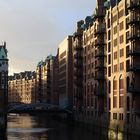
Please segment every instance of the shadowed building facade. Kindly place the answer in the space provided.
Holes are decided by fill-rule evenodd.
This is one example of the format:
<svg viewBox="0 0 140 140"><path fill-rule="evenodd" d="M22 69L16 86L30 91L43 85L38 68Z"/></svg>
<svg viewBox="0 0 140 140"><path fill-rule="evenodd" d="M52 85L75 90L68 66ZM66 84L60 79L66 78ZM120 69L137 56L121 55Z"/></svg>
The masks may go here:
<svg viewBox="0 0 140 140"><path fill-rule="evenodd" d="M73 38L73 55L74 77L73 87L74 93L74 110L76 110L76 118L79 120L92 123L91 122L100 120L100 118L105 119L105 111L104 113L105 107L105 55L105 26L104 19L105 13L104 16L100 18L102 19L98 19L99 10L97 8L92 16L87 16L84 21L79 21L77 24L77 32L74 33ZM98 23L101 22L102 24Z"/></svg>
<svg viewBox="0 0 140 140"><path fill-rule="evenodd" d="M125 99L126 101L126 113L127 111L126 118L126 122L128 123L133 122L136 124L140 125L140 89L139 85L140 81L140 0L128 0L126 4L126 45L126 68L126 83L125 81L126 87L126 91L127 95Z"/></svg>
<svg viewBox="0 0 140 140"><path fill-rule="evenodd" d="M7 54L6 43L3 44L5 45L0 45L0 129L3 128L5 128L7 123L6 120L7 120L6 118L7 114L6 114L7 112L6 111L8 96L7 98L8 94L8 61Z"/></svg>
<svg viewBox="0 0 140 140"><path fill-rule="evenodd" d="M72 41L73 41L72 45L73 61L73 108L75 111L75 117L77 117L81 115L82 114L83 102L83 30L82 26L84 23L84 22L82 19L81 21L77 22L77 27L76 31L73 35Z"/></svg>
<svg viewBox="0 0 140 140"><path fill-rule="evenodd" d="M96 82L95 86L94 87L94 93L96 97L97 105L97 113L99 118L106 119L106 100L106 78L105 80L106 74L106 28L105 15L104 0L97 0L96 8L93 16L94 20L94 43L95 51L94 55L95 61L95 73L94 78Z"/></svg>
<svg viewBox="0 0 140 140"><path fill-rule="evenodd" d="M87 16L84 21L83 29L83 117L85 122L89 122L93 121L93 120L97 114L97 101L95 96L94 94L95 78L94 80L95 70L95 60L94 55L95 51L94 42L94 25L93 16Z"/></svg>

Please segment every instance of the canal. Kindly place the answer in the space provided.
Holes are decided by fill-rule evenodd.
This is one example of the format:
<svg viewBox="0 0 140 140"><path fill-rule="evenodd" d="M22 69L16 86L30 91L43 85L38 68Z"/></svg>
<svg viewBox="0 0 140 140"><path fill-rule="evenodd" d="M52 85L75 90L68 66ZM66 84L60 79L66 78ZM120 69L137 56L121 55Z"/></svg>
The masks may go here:
<svg viewBox="0 0 140 140"><path fill-rule="evenodd" d="M109 132L112 130L107 131L106 129L104 130L98 127L91 125L82 124L74 122L72 122L56 118L51 117L46 114L38 114L40 113L32 115L26 114L14 114L8 115L8 118L7 129L6 133L0 132L0 140L140 140L140 136L135 135L121 134L117 133L117 137L113 138L114 136L112 137L112 133ZM111 137L109 138L108 139L109 134Z"/></svg>
<svg viewBox="0 0 140 140"><path fill-rule="evenodd" d="M4 137L0 139L5 140L3 139L10 140L106 140L106 137L101 135L100 134L99 132L97 133L95 128L94 130L92 126L82 125L84 124L79 124L72 122L65 121L60 119L53 118L49 116L45 115L40 115L18 114L13 114L8 116L8 125L7 134L5 134L5 139Z"/></svg>

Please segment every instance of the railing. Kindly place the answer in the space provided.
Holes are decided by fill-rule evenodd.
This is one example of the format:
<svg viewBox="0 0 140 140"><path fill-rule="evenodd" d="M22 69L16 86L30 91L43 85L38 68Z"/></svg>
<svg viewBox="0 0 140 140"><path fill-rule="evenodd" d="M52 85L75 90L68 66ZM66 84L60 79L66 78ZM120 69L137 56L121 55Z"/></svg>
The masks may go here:
<svg viewBox="0 0 140 140"><path fill-rule="evenodd" d="M102 90L104 89L102 89L98 87L98 88L94 90L94 95L100 97L104 97L105 96L105 92Z"/></svg>
<svg viewBox="0 0 140 140"><path fill-rule="evenodd" d="M137 115L140 115L140 110L139 109L135 109L135 108L131 111Z"/></svg>
<svg viewBox="0 0 140 140"><path fill-rule="evenodd" d="M72 35L75 37L82 37L82 33L78 32L76 32Z"/></svg>
<svg viewBox="0 0 140 140"><path fill-rule="evenodd" d="M105 32L105 27L103 26L98 26L96 30L95 28L95 35L100 34L104 34Z"/></svg>
<svg viewBox="0 0 140 140"><path fill-rule="evenodd" d="M140 1L138 0L130 0L127 4L127 8L129 9L133 9L139 6L140 6Z"/></svg>
<svg viewBox="0 0 140 140"><path fill-rule="evenodd" d="M79 62L75 62L74 65L75 68L81 68L83 65L83 63Z"/></svg>
<svg viewBox="0 0 140 140"><path fill-rule="evenodd" d="M104 40L97 40L95 43L95 47L99 46L97 47L101 46L104 46L105 44Z"/></svg>
<svg viewBox="0 0 140 140"><path fill-rule="evenodd" d="M93 17L96 18L103 18L105 16L105 12L104 8L100 9L96 9L94 14Z"/></svg>
<svg viewBox="0 0 140 140"><path fill-rule="evenodd" d="M44 103L36 103L32 104L23 104L13 105L15 106L11 105L11 107L9 104L7 111L7 113L14 112L24 112L29 111L27 112L34 111L40 111L38 112L42 111L49 112L53 112L57 113L56 112L60 113L64 113L65 111L65 113L69 110L65 107L60 107L56 105Z"/></svg>
<svg viewBox="0 0 140 140"><path fill-rule="evenodd" d="M129 93L133 93L137 94L137 92L140 96L140 90L138 89L134 86L129 86L127 90Z"/></svg>
<svg viewBox="0 0 140 140"><path fill-rule="evenodd" d="M105 51L97 51L95 54L95 58L98 57L105 57L106 56L104 52Z"/></svg>
<svg viewBox="0 0 140 140"><path fill-rule="evenodd" d="M77 87L81 87L82 89L82 82L78 80L75 80L74 83Z"/></svg>
<svg viewBox="0 0 140 140"><path fill-rule="evenodd" d="M104 74L99 74L99 73L95 75L95 80L105 80Z"/></svg>
<svg viewBox="0 0 140 140"><path fill-rule="evenodd" d="M127 24L134 24L137 23L135 24L140 23L140 16L129 16L131 17L127 20Z"/></svg>
<svg viewBox="0 0 140 140"><path fill-rule="evenodd" d="M129 65L130 66L126 68L128 69L126 70L136 72L140 72L140 65Z"/></svg>
<svg viewBox="0 0 140 140"><path fill-rule="evenodd" d="M95 69L105 69L106 67L104 63L99 63L95 65Z"/></svg>
<svg viewBox="0 0 140 140"><path fill-rule="evenodd" d="M129 40L133 40L140 39L140 33L134 32L132 33L130 33L127 38Z"/></svg>
<svg viewBox="0 0 140 140"><path fill-rule="evenodd" d="M78 93L76 93L75 97L78 99L82 99L83 98L83 94L80 92Z"/></svg>
<svg viewBox="0 0 140 140"><path fill-rule="evenodd" d="M82 73L83 75L82 71L75 71L74 74L74 76L78 77L82 77Z"/></svg>
<svg viewBox="0 0 140 140"><path fill-rule="evenodd" d="M76 59L82 59L82 55L80 54L75 54L74 57Z"/></svg>
<svg viewBox="0 0 140 140"><path fill-rule="evenodd" d="M131 49L133 50L129 50L128 55L136 56L140 56L140 50L136 49Z"/></svg>
<svg viewBox="0 0 140 140"><path fill-rule="evenodd" d="M82 50L83 49L82 46L78 45L77 44L74 48L74 50Z"/></svg>

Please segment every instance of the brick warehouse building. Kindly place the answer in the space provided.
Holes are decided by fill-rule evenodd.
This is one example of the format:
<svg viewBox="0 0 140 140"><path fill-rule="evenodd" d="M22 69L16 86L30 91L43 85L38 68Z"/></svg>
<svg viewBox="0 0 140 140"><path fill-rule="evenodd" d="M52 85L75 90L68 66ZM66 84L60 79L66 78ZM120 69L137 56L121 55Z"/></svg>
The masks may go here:
<svg viewBox="0 0 140 140"><path fill-rule="evenodd" d="M116 129L133 131L135 133L139 133L140 117L140 92L139 88L140 74L140 63L139 59L140 43L140 0L97 0L97 4L93 14L78 22L77 23L77 27L75 33L71 36L66 37L59 45L57 55L54 59L52 76L53 75L52 81L47 87L47 82L45 79L50 75L47 71L46 62L40 61L37 67L37 81L38 93L37 99L42 102L49 102L50 99L47 100L47 91L43 92L48 88L53 90L51 94L53 98L52 102L62 107L69 107L73 110L75 119L81 121Z"/></svg>

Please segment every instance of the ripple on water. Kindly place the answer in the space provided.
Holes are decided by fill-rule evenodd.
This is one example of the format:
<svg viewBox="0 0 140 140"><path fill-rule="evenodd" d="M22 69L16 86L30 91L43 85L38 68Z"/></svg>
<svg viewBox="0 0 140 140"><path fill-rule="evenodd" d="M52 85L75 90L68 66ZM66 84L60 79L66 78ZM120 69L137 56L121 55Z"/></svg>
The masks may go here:
<svg viewBox="0 0 140 140"><path fill-rule="evenodd" d="M42 133L53 129L51 128L8 128L7 132L10 133Z"/></svg>

